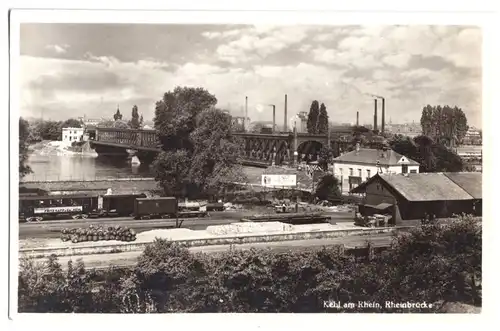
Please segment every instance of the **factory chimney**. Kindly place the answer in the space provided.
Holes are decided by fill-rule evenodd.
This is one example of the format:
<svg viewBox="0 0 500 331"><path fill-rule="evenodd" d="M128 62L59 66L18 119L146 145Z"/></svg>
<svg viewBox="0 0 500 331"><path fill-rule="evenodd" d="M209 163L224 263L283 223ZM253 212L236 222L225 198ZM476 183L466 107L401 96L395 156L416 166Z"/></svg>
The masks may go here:
<svg viewBox="0 0 500 331"><path fill-rule="evenodd" d="M385 98L382 98L382 111L381 128L381 132L384 133L385 127Z"/></svg>
<svg viewBox="0 0 500 331"><path fill-rule="evenodd" d="M356 126L359 126L359 111L357 111L356 118Z"/></svg>
<svg viewBox="0 0 500 331"><path fill-rule="evenodd" d="M285 98L284 111L284 131L282 132L288 132L287 117L287 94L285 94Z"/></svg>
<svg viewBox="0 0 500 331"><path fill-rule="evenodd" d="M276 116L276 106L274 105L272 105L273 111L273 124L272 131L273 135L275 133L276 121L275 114Z"/></svg>
<svg viewBox="0 0 500 331"><path fill-rule="evenodd" d="M377 98L375 98L374 101L374 121L373 130L376 131L378 130L377 123Z"/></svg>
<svg viewBox="0 0 500 331"><path fill-rule="evenodd" d="M248 98L246 95L245 100L245 106L244 119L243 123L244 131L246 131L247 125L246 120L247 122L248 114Z"/></svg>

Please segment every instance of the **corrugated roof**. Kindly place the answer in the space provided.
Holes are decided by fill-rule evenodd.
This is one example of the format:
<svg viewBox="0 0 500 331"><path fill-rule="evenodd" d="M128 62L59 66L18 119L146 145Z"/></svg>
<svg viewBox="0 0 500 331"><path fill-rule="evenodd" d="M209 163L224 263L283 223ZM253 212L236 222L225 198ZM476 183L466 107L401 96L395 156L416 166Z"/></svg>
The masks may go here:
<svg viewBox="0 0 500 331"><path fill-rule="evenodd" d="M359 151L352 151L342 155L334 159L334 162L338 162L347 163L351 162L354 163L359 163L374 164L379 161L380 165L389 166L399 165L398 161L404 156L394 151L389 149L385 153L385 157L382 150L361 148L360 147ZM412 165L419 165L419 163L413 160L407 158L409 162L405 164Z"/></svg>
<svg viewBox="0 0 500 331"><path fill-rule="evenodd" d="M474 198L463 189L442 173L420 173L416 174L408 174L404 175L400 174L381 174L380 177L400 194L408 201L432 201L455 200L470 200Z"/></svg>
<svg viewBox="0 0 500 331"><path fill-rule="evenodd" d="M447 177L473 197L477 199L482 199L482 173L474 172L448 172L443 174Z"/></svg>

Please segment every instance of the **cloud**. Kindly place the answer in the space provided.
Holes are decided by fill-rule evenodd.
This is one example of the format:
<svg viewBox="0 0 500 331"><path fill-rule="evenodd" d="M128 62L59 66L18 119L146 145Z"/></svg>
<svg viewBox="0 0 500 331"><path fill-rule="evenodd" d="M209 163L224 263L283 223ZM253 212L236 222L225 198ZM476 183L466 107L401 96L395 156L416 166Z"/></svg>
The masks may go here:
<svg viewBox="0 0 500 331"><path fill-rule="evenodd" d="M62 54L66 53L68 48L69 48L69 45L47 45L45 48L54 52L58 54Z"/></svg>
<svg viewBox="0 0 500 331"><path fill-rule="evenodd" d="M277 27L275 26L256 26L235 32L231 32L231 37L238 36L238 38L232 40L227 43L221 45L217 48L216 52L220 60L234 64L240 62L247 62L258 59L264 59L268 56L283 50L292 45L300 43L307 37L308 27L298 26Z"/></svg>
<svg viewBox="0 0 500 331"><path fill-rule="evenodd" d="M473 125L479 125L481 120L481 31L475 27L419 26L350 26L346 27L306 26L239 26L207 26L201 27L157 26L127 30L129 38L122 38L124 32L119 29L106 29L107 36L104 42L98 29L92 28L92 38L78 38L78 28L63 38L67 29L60 29L59 40L38 38L34 29L31 33L21 60L21 113L35 116L43 110L46 116L61 120L70 116L112 116L118 103L126 117L135 103L146 119L153 118L155 101L159 100L165 92L179 86L203 87L216 96L221 106L240 116L246 95L249 101L249 114L252 120L271 120L271 114L265 110L258 114L256 104L277 104L277 120L283 115L284 94L288 94L288 116L308 110L313 99L324 102L334 122L354 122L356 111L360 112L361 123L372 123L373 101L366 93L378 94L386 98L387 116L395 122L419 120L422 107L427 104L447 104L462 107ZM69 45L63 55L45 45ZM83 34L89 36L88 27ZM148 43L142 42L147 35Z"/></svg>

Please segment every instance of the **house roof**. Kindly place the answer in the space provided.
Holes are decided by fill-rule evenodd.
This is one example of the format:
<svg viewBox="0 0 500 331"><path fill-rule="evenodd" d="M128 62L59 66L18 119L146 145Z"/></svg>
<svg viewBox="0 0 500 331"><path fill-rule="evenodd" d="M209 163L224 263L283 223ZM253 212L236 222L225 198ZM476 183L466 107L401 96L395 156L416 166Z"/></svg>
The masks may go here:
<svg viewBox="0 0 500 331"><path fill-rule="evenodd" d="M475 198L443 173L421 173L411 174L377 174L351 191L354 193L362 193L368 184L376 180L381 180L396 191L408 201L433 201L456 200L471 200ZM456 173L455 177L460 178L460 174Z"/></svg>
<svg viewBox="0 0 500 331"><path fill-rule="evenodd" d="M334 162L347 163L356 163L375 164L378 160L380 165L389 166L400 165L399 161L403 158L409 162L402 163L409 165L419 165L419 163L404 156L390 149L389 149L384 152L380 150L374 149L360 148L359 151L352 151L344 154L334 159Z"/></svg>
<svg viewBox="0 0 500 331"><path fill-rule="evenodd" d="M482 199L482 173L474 172L460 172L456 173L448 172L443 174L455 183L455 184L459 186L475 199Z"/></svg>

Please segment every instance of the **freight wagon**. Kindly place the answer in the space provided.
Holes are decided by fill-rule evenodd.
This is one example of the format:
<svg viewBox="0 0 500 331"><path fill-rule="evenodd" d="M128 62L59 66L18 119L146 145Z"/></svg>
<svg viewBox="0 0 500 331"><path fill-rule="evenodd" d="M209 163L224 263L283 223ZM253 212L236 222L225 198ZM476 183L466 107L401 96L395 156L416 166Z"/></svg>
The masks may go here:
<svg viewBox="0 0 500 331"><path fill-rule="evenodd" d="M147 196L144 194L127 194L125 195L106 195L99 197L98 208L92 210L89 216L90 218L109 217L122 217L133 216L134 210L134 205L135 199L140 198L144 198Z"/></svg>
<svg viewBox="0 0 500 331"><path fill-rule="evenodd" d="M162 197L158 198L139 198L135 200L134 215L136 219L168 218L185 217L204 217L208 215L206 207L198 203L179 203L177 199L173 197Z"/></svg>
<svg viewBox="0 0 500 331"><path fill-rule="evenodd" d="M98 200L98 195L94 194L77 194L73 195L34 196L19 196L19 220L28 222L39 221L46 219L66 218L71 217L75 218L79 217L86 218L89 213L92 209L97 208Z"/></svg>
<svg viewBox="0 0 500 331"><path fill-rule="evenodd" d="M23 195L19 197L19 218L20 222L30 222L62 218L72 218L76 219L81 218L121 217L150 218L201 217L207 216L206 206L202 206L196 203L183 204L181 209L176 198L171 197L155 198L146 198L146 194L110 195L86 194L74 194L70 195L38 196L25 196Z"/></svg>

